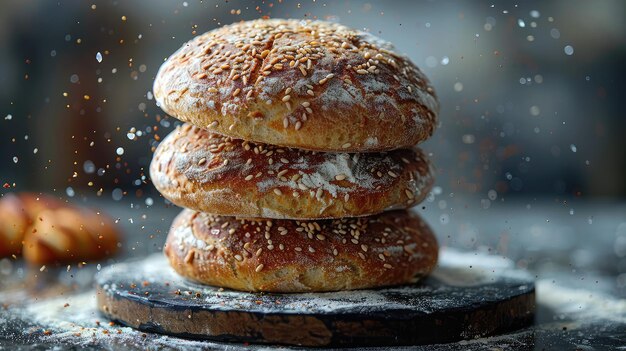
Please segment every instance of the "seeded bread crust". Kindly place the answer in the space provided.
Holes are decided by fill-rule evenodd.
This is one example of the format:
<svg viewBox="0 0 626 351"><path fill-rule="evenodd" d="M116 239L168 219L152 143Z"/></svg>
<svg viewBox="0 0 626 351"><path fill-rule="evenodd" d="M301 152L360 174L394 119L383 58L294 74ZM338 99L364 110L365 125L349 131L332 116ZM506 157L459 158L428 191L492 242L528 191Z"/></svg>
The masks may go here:
<svg viewBox="0 0 626 351"><path fill-rule="evenodd" d="M429 80L407 57L396 54L392 45L370 34L330 22L273 19L241 22L210 31L187 42L162 65L156 77L153 90L157 102L164 111L179 119L227 136L245 140L275 145L322 151L368 152L410 147L430 137L436 127L439 104Z"/></svg>
<svg viewBox="0 0 626 351"><path fill-rule="evenodd" d="M185 124L166 137L155 151L150 169L152 182L165 198L180 206L214 214L245 217L308 219L349 217L369 215L392 209L408 208L421 202L428 193L434 181L433 170L425 155L418 148L397 150L381 153L352 154L344 153L323 153L251 143L211 133L200 128Z"/></svg>
<svg viewBox="0 0 626 351"><path fill-rule="evenodd" d="M244 291L285 292L291 293L348 290L371 288L415 282L432 271L437 261L438 247L435 237L428 226L418 215L405 211L394 211L371 217L315 221L273 220L243 220L232 217L216 216L185 209L174 221L164 249L172 267L181 275L201 283Z"/></svg>

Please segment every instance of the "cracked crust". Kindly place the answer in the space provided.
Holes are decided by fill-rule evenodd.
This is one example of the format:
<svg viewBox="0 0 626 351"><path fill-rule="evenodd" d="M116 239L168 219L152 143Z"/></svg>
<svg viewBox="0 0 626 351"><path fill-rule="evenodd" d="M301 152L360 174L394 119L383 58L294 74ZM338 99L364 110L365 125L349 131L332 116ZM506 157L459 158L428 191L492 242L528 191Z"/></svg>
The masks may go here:
<svg viewBox="0 0 626 351"><path fill-rule="evenodd" d="M436 127L439 105L433 89L426 77L407 57L396 54L392 45L367 33L329 22L272 19L241 22L219 28L196 37L184 45L161 66L154 83L154 96L163 110L179 119L230 137L268 144L323 151L370 152L410 147L430 137Z"/></svg>
<svg viewBox="0 0 626 351"><path fill-rule="evenodd" d="M150 168L152 182L165 198L180 206L214 214L249 217L308 219L349 217L370 215L387 210L409 208L421 202L431 189L434 179L432 166L419 148L397 150L381 153L350 154L346 153L320 153L253 143L227 138L187 124L178 128L164 139L155 152Z"/></svg>
<svg viewBox="0 0 626 351"><path fill-rule="evenodd" d="M313 221L277 220L245 220L232 217L216 216L184 209L174 221L168 237L164 251L174 269L181 275L201 283L244 291L283 292L308 292L349 290L371 288L415 282L432 271L437 261L438 247L435 237L428 226L418 215L405 211L393 211L371 217Z"/></svg>

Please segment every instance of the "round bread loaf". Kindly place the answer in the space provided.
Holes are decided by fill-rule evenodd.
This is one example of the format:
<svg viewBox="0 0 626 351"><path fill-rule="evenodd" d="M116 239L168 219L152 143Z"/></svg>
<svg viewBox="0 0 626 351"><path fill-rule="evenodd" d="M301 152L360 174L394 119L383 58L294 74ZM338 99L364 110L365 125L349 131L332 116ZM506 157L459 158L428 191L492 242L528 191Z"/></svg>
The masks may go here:
<svg viewBox="0 0 626 351"><path fill-rule="evenodd" d="M409 147L431 136L436 126L439 107L433 88L423 73L406 57L395 53L392 45L370 34L330 22L272 19L241 22L219 28L196 37L185 44L161 66L154 83L154 96L163 110L179 119L227 136L255 142L313 150L359 152L378 151Z"/></svg>
<svg viewBox="0 0 626 351"><path fill-rule="evenodd" d="M201 283L243 291L296 292L333 291L370 288L414 282L431 271L437 262L438 246L435 237L428 226L418 215L405 211L390 211L377 216L314 221L280 220L244 220L233 217L217 216L185 209L173 222L164 250L173 268L181 275Z"/></svg>
<svg viewBox="0 0 626 351"><path fill-rule="evenodd" d="M407 208L421 202L431 188L434 180L432 168L425 155L417 148L396 150L380 153L349 154L345 153L323 153L258 144L213 134L203 129L186 124L174 131L164 139L154 153L150 169L152 182L165 198L180 206L214 214L245 217L309 219L351 217L374 214L386 210Z"/></svg>

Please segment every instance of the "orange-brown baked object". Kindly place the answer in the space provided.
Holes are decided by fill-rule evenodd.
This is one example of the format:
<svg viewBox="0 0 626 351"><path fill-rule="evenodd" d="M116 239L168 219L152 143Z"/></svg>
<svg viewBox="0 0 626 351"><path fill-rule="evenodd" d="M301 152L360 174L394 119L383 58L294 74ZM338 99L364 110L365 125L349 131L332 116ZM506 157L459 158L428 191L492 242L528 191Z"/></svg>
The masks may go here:
<svg viewBox="0 0 626 351"><path fill-rule="evenodd" d="M185 210L174 221L164 250L173 268L181 275L201 283L246 291L285 292L306 292L360 289L410 283L431 272L437 261L438 247L435 237L425 222L415 214L405 211L393 211L370 217L350 218L314 221L278 220L245 220Z"/></svg>
<svg viewBox="0 0 626 351"><path fill-rule="evenodd" d="M34 264L65 263L98 260L110 256L116 252L119 239L117 231L111 219L107 216L90 210L67 206L55 209L47 209L37 214L37 218L24 239L23 255L27 262Z"/></svg>
<svg viewBox="0 0 626 351"><path fill-rule="evenodd" d="M65 205L60 201L49 196L26 193L14 194L9 193L4 195L0 200L0 257L20 254L22 250L22 244L25 235L28 229L34 222L38 213L45 209L53 209L61 207Z"/></svg>
<svg viewBox="0 0 626 351"><path fill-rule="evenodd" d="M323 151L368 152L410 147L432 135L437 123L439 105L433 89L426 77L407 57L396 54L392 45L370 34L330 22L273 19L241 22L210 31L187 42L161 66L154 83L154 96L163 110L179 119L227 136L261 143Z"/></svg>
<svg viewBox="0 0 626 351"><path fill-rule="evenodd" d="M251 143L226 137L186 124L174 131L163 140L155 152L150 169L152 182L165 198L180 206L214 214L245 217L308 219L349 217L369 215L392 209L404 209L419 203L427 194L433 183L433 170L425 155L417 148L396 150L380 153L349 154L345 153L323 153Z"/></svg>

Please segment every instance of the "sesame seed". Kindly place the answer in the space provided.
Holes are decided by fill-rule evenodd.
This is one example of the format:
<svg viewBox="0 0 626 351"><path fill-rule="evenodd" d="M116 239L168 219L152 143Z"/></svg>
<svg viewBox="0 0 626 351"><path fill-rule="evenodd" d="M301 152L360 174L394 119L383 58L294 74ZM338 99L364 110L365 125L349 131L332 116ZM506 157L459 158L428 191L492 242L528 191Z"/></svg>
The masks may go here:
<svg viewBox="0 0 626 351"><path fill-rule="evenodd" d="M303 249L299 247L295 247L294 250L298 252L301 252L302 250Z"/></svg>
<svg viewBox="0 0 626 351"><path fill-rule="evenodd" d="M411 190L407 189L405 189L405 193L409 199L413 199L414 198L414 194Z"/></svg>
<svg viewBox="0 0 626 351"><path fill-rule="evenodd" d="M290 100L291 96L289 95L285 95L282 99L283 102L286 102Z"/></svg>
<svg viewBox="0 0 626 351"><path fill-rule="evenodd" d="M314 96L314 94L313 90L309 89L308 91L307 89L307 94L311 96Z"/></svg>
<svg viewBox="0 0 626 351"><path fill-rule="evenodd" d="M398 175L392 171L388 171L388 173L391 177L396 178L398 177Z"/></svg>
<svg viewBox="0 0 626 351"><path fill-rule="evenodd" d="M367 74L368 72L367 70L363 69L358 69L356 72L359 74Z"/></svg>
<svg viewBox="0 0 626 351"><path fill-rule="evenodd" d="M367 252L368 250L368 246L364 244L363 245L362 243L361 248L364 252Z"/></svg>
<svg viewBox="0 0 626 351"><path fill-rule="evenodd" d="M218 89L214 87L210 87L209 89L208 87L208 91L211 93L217 93L219 90Z"/></svg>
<svg viewBox="0 0 626 351"><path fill-rule="evenodd" d="M287 159L283 158L282 158L279 160L283 163L288 164L289 162Z"/></svg>
<svg viewBox="0 0 626 351"><path fill-rule="evenodd" d="M288 118L286 116L283 120L283 124L284 128L288 128L289 124Z"/></svg>
<svg viewBox="0 0 626 351"><path fill-rule="evenodd" d="M278 196L282 195L282 193L280 189L276 188L275 187L273 191L276 195L280 195Z"/></svg>
<svg viewBox="0 0 626 351"><path fill-rule="evenodd" d="M200 164L200 166L207 162L206 158L201 158L198 163L199 166Z"/></svg>
<svg viewBox="0 0 626 351"><path fill-rule="evenodd" d="M234 256L237 261L243 261L243 257L241 255L237 254Z"/></svg>
<svg viewBox="0 0 626 351"><path fill-rule="evenodd" d="M259 248L256 252L255 254L257 257L261 255L263 249L261 248Z"/></svg>
<svg viewBox="0 0 626 351"><path fill-rule="evenodd" d="M335 176L335 179L339 181L344 180L346 179L346 175L344 174L339 174Z"/></svg>
<svg viewBox="0 0 626 351"><path fill-rule="evenodd" d="M260 272L264 267L264 265L263 264L259 264L256 268L255 270L256 272Z"/></svg>
<svg viewBox="0 0 626 351"><path fill-rule="evenodd" d="M285 170L280 170L282 171L278 172L277 177L281 177L287 173L288 171L288 169L283 169Z"/></svg>
<svg viewBox="0 0 626 351"><path fill-rule="evenodd" d="M253 177L253 175L249 175L244 178L247 182L248 181L251 180Z"/></svg>
<svg viewBox="0 0 626 351"><path fill-rule="evenodd" d="M306 101L301 104L301 105L306 108L307 107L311 106L310 105L310 102Z"/></svg>
<svg viewBox="0 0 626 351"><path fill-rule="evenodd" d="M302 126L302 122L301 121L297 121L295 125L295 130L300 130Z"/></svg>
<svg viewBox="0 0 626 351"><path fill-rule="evenodd" d="M208 126L209 128L213 128L217 126L219 123L218 121L215 121L211 122Z"/></svg>
<svg viewBox="0 0 626 351"><path fill-rule="evenodd" d="M338 253L337 249L333 249L333 255L337 256L338 254Z"/></svg>
<svg viewBox="0 0 626 351"><path fill-rule="evenodd" d="M302 66L301 65L299 66L298 67L303 76L306 76L307 74L307 73L306 69Z"/></svg>
<svg viewBox="0 0 626 351"><path fill-rule="evenodd" d="M390 269L393 267L389 264L385 263L383 266L385 268Z"/></svg>
<svg viewBox="0 0 626 351"><path fill-rule="evenodd" d="M318 81L320 82L317 82L321 85L325 84L327 82L327 78L324 78Z"/></svg>
<svg viewBox="0 0 626 351"><path fill-rule="evenodd" d="M317 234L316 237L318 240L325 240L325 236L321 234Z"/></svg>
<svg viewBox="0 0 626 351"><path fill-rule="evenodd" d="M361 259L365 260L366 259L364 254L360 252L358 254Z"/></svg>
<svg viewBox="0 0 626 351"><path fill-rule="evenodd" d="M315 252L314 247L313 249L310 245L308 248L309 252L314 253Z"/></svg>
<svg viewBox="0 0 626 351"><path fill-rule="evenodd" d="M347 147L348 149L351 145L351 143L346 143L342 145L342 148L346 149Z"/></svg>

